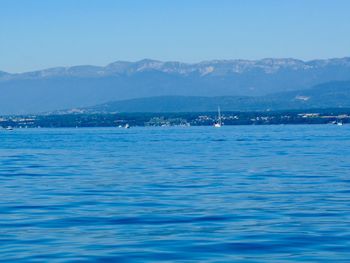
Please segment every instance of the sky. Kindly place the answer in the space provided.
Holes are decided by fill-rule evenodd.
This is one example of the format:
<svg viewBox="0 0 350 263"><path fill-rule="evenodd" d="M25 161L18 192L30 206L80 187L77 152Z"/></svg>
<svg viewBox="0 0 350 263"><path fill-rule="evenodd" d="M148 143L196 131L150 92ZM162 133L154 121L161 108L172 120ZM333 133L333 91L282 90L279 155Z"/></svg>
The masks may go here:
<svg viewBox="0 0 350 263"><path fill-rule="evenodd" d="M214 59L254 59L291 57L306 60L350 56L350 0L171 0L0 0L0 71L21 72L60 66L85 65L104 65L118 60L135 61L147 58L169 61L195 62Z"/></svg>

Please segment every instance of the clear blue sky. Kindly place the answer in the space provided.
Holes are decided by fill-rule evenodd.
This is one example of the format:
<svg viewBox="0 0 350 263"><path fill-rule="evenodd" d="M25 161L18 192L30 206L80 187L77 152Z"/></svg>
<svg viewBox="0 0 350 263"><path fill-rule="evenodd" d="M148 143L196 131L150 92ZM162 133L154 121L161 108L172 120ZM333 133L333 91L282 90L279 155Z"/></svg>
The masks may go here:
<svg viewBox="0 0 350 263"><path fill-rule="evenodd" d="M102 65L118 60L128 60L133 61L145 58L191 62L213 59L231 59L235 58L256 59L268 57L293 57L307 60L317 58L341 57L350 56L350 0L345 0L0 0L0 70L12 72L20 72L57 66L65 66L85 64Z"/></svg>

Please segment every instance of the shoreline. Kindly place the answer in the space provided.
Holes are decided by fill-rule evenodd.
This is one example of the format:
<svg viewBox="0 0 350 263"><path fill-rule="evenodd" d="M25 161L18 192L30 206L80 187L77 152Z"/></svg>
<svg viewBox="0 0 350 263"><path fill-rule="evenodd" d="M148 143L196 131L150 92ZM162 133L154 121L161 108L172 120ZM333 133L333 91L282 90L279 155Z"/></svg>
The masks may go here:
<svg viewBox="0 0 350 263"><path fill-rule="evenodd" d="M56 114L38 115L32 114L24 115L0 116L0 127L7 128L32 128L43 127L47 128L106 127L117 127L122 128L126 126L135 127L166 127L213 126L218 120L218 116L216 112L163 113L146 113L108 113L74 114ZM293 124L298 125L307 124L305 125L324 124L338 124L340 125L350 123L350 109L311 109L309 110L273 111L253 112L222 112L220 119L224 126L251 125L289 125Z"/></svg>

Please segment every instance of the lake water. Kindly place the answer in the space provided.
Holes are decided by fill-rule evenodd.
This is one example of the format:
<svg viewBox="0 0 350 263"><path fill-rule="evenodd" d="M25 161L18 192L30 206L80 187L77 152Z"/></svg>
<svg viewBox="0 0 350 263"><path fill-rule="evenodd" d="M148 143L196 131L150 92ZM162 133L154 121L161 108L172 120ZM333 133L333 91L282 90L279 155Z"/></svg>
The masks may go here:
<svg viewBox="0 0 350 263"><path fill-rule="evenodd" d="M12 131L0 130L0 261L33 262L109 262L192 262L350 262L350 126L315 125L283 126L234 126L217 129L210 127L170 128L143 128L121 129L116 128L76 129L19 129Z"/></svg>

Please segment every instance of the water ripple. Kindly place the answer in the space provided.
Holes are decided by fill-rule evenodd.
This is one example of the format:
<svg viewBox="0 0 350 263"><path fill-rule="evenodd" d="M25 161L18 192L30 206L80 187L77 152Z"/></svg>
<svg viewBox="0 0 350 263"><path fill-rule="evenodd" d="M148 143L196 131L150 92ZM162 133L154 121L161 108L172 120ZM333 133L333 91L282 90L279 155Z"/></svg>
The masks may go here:
<svg viewBox="0 0 350 263"><path fill-rule="evenodd" d="M0 245L1 261L8 262L157 262L346 262L350 257L350 179L349 166L350 144L349 127L288 125L284 126L241 126L213 129L209 127L179 128L135 128L127 130L105 128L81 129L23 129L0 133Z"/></svg>

